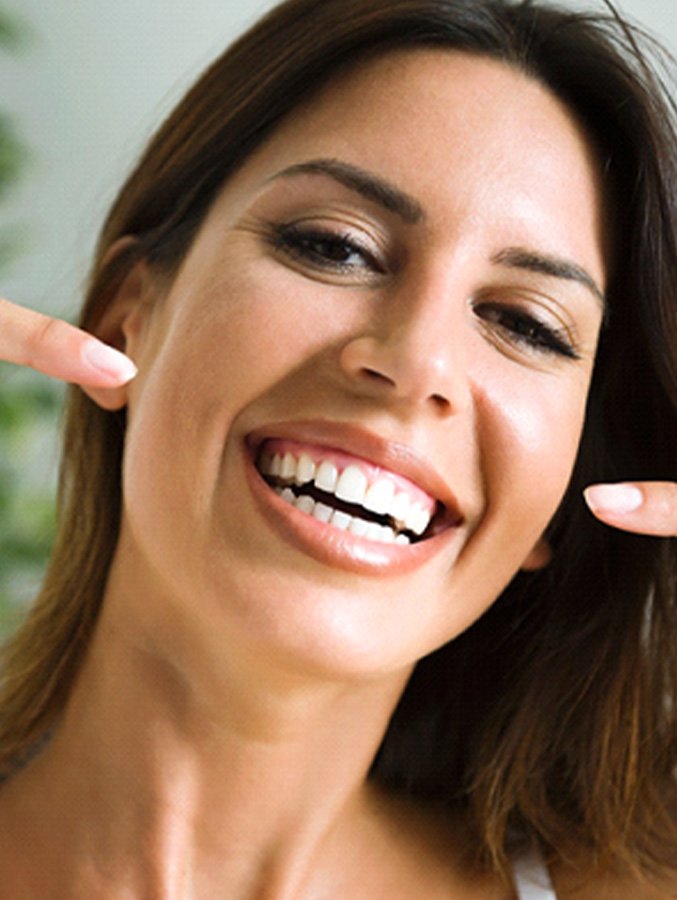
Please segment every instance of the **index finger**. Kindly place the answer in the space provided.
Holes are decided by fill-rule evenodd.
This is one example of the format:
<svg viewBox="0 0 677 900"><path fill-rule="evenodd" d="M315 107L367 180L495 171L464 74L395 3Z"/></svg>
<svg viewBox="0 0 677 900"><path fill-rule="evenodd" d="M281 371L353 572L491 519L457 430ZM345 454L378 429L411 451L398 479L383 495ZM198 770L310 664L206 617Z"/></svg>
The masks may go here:
<svg viewBox="0 0 677 900"><path fill-rule="evenodd" d="M593 485L587 488L584 493L586 501L594 514L605 523L624 530L649 535L669 537L677 537L677 482L634 482L630 483Z"/></svg>
<svg viewBox="0 0 677 900"><path fill-rule="evenodd" d="M0 360L30 367L44 374L66 381L93 387L112 387L127 383L136 373L136 366L127 356L80 329L65 322L0 298Z"/></svg>

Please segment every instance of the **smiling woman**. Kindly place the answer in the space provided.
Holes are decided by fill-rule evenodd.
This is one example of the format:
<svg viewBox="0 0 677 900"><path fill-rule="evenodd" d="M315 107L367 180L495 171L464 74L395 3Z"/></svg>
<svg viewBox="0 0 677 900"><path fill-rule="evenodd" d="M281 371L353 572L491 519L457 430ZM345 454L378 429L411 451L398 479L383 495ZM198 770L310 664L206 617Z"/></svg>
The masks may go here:
<svg viewBox="0 0 677 900"><path fill-rule="evenodd" d="M66 431L59 535L42 594L7 650L0 710L0 753L6 776L0 795L0 875L11 896L513 898L522 894L528 861L546 897L551 876L560 897L668 897L675 893L675 563L669 477L674 476L675 416L673 133L669 111L625 27L611 20L500 0L287 0L217 60L161 129L120 194L103 232L81 325L110 344L5 304L4 356L74 381ZM609 523L657 532L652 539L612 529L593 518L580 496L585 486L632 479L645 511L606 513Z"/></svg>

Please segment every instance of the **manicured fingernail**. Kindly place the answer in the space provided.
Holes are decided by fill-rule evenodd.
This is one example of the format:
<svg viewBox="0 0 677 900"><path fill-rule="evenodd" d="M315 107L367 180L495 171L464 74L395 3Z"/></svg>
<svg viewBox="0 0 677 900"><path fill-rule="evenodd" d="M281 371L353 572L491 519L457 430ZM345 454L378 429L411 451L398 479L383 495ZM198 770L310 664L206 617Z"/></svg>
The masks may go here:
<svg viewBox="0 0 677 900"><path fill-rule="evenodd" d="M85 361L100 372L114 379L120 384L124 384L133 378L137 373L137 368L130 358L114 348L95 340L85 341L82 351L82 356Z"/></svg>
<svg viewBox="0 0 677 900"><path fill-rule="evenodd" d="M620 483L618 484L604 484L588 487L584 492L587 503L594 511L622 514L629 513L639 508L643 502L643 496L640 489L630 484Z"/></svg>

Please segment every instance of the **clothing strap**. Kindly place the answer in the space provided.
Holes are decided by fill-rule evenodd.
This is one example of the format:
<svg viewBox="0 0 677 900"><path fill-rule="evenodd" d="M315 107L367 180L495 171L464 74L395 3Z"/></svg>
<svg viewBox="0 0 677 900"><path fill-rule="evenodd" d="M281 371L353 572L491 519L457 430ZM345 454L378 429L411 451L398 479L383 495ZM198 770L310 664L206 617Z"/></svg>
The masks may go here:
<svg viewBox="0 0 677 900"><path fill-rule="evenodd" d="M537 846L533 846L513 860L513 871L518 900L557 900L555 892L546 866L541 853Z"/></svg>

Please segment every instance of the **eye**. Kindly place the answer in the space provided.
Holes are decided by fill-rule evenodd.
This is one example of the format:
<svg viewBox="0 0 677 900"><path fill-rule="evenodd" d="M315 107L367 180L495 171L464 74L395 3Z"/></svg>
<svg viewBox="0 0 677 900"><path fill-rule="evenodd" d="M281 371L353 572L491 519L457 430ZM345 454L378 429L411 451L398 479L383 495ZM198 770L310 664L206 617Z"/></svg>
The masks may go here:
<svg viewBox="0 0 677 900"><path fill-rule="evenodd" d="M313 225L302 225L297 224L274 226L272 240L274 247L297 261L314 268L339 274L363 273L385 274L386 268L374 252L351 234Z"/></svg>
<svg viewBox="0 0 677 900"><path fill-rule="evenodd" d="M496 327L503 339L511 343L539 353L556 355L571 359L579 359L580 356L566 329L547 324L535 315L520 308L500 303L483 302L474 306L474 311L484 323Z"/></svg>

